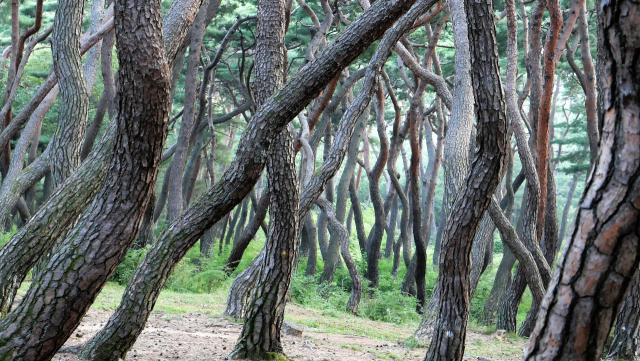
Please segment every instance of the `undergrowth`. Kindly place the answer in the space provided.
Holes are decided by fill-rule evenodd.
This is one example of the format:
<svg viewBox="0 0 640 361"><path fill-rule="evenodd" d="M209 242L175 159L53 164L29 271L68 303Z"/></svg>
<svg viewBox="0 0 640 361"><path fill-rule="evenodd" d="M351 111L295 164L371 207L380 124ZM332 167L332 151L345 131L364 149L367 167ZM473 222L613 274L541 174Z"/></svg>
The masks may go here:
<svg viewBox="0 0 640 361"><path fill-rule="evenodd" d="M199 244L195 245L175 268L165 285L165 290L176 293L214 294L218 297L225 297L231 284L235 278L261 250L265 241L265 234L259 230L255 241L250 243L239 266L231 276L227 277L223 269L232 245L225 245L220 255L217 243L211 258L202 257L199 251ZM397 278L391 275L392 259L381 258L379 263L380 273L379 287L375 290L370 288L367 280L363 278L363 294L357 316L365 319L414 327L419 325L420 317L415 311L416 301L414 297L401 294L400 289L406 269L402 261ZM351 290L351 280L347 269L343 266L338 268L332 284L319 284L319 277L323 268L322 258L318 255L316 276L308 277L304 275L307 260L304 256L299 260L298 271L293 276L290 289L291 298L293 302L307 308L319 310L325 316L337 318L344 317L347 303ZM478 321L482 315L483 306L491 290L497 269L502 257L502 253L495 253L493 262L480 279L477 290L471 302L470 317L470 325L479 325ZM129 251L124 260L116 269L110 281L126 286L135 271L136 267L145 256L147 249ZM437 282L438 269L431 263L434 241L428 251L428 261L426 277L428 298ZM367 264L359 249L354 228L351 241L350 249L362 276ZM523 322L531 305L531 294L527 291L523 297L517 316L519 325ZM373 212L369 209L364 209L365 228L373 223ZM502 250L497 232L495 252ZM492 328L477 327L478 332L489 332ZM383 248L386 241L386 234L383 240ZM0 242L6 242L3 235Z"/></svg>

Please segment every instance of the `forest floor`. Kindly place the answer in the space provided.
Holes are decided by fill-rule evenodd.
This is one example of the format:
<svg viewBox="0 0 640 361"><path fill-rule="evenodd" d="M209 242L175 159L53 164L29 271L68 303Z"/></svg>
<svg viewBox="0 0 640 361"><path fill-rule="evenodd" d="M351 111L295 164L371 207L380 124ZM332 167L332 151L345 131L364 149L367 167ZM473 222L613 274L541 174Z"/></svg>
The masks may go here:
<svg viewBox="0 0 640 361"><path fill-rule="evenodd" d="M241 330L242 324L221 315L225 305L224 294L184 294L172 292L163 292L146 327L134 347L127 355L126 360L148 361L183 360L195 361L222 360L232 349ZM342 313L311 309L290 303L287 307L285 319L300 325L304 330L302 338L283 334L283 347L290 360L324 361L357 360L422 360L427 350L422 347L412 347L410 339L415 327L401 326L389 323L377 322ZM470 325L466 343L465 360L494 360L513 361L520 360L526 341L510 334L499 337L494 333L482 333L482 328ZM66 345L75 345L86 341L105 325L119 301L123 288L109 282ZM53 361L80 361L75 356L68 354L57 354Z"/></svg>

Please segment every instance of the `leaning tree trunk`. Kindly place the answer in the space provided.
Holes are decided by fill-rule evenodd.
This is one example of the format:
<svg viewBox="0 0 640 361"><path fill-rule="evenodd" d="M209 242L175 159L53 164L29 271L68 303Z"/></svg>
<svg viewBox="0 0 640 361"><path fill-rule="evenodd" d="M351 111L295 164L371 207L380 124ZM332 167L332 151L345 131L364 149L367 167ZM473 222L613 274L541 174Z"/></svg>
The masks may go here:
<svg viewBox="0 0 640 361"><path fill-rule="evenodd" d="M111 157L115 135L115 126L109 126L102 140L86 161L69 177L64 186L59 187L53 192L53 178L50 171L45 176L42 202L46 201L28 223L15 234L0 252L0 314L7 312L22 281L42 256L51 250L55 242L71 228L85 208L92 201L102 185ZM197 9L189 11L189 6L194 5L193 1L174 4L169 11L164 26L165 32L165 47L175 53L167 52L169 58L173 58L177 49L171 45L180 42L194 17ZM106 30L113 28L104 24L102 28ZM83 51L87 51L88 47L83 47ZM30 167L40 162L36 161ZM179 18L176 14L183 14Z"/></svg>
<svg viewBox="0 0 640 361"><path fill-rule="evenodd" d="M598 10L598 26L603 36L602 61L605 73L610 75L602 79L604 123L596 167L588 179L571 237L557 266L546 296L541 305L536 325L526 350L524 360L533 360L541 357L548 359L599 360L611 327L638 270L640 262L639 220L638 201L640 190L640 155L638 151L640 103L637 95L640 91L640 50L636 25L640 19L640 4L625 0L600 3Z"/></svg>
<svg viewBox="0 0 640 361"><path fill-rule="evenodd" d="M444 230L446 224L458 193L464 184L469 162L468 156L473 124L473 107L474 101L471 84L468 26L463 1L459 0L454 0L449 3L455 44L455 76L454 81L453 104L451 108L451 116L444 141L443 158L444 185L443 216L440 229ZM415 336L426 342L430 340L437 324L438 306L440 299L439 280L435 286L425 310L423 318ZM444 237L438 237L436 241L436 252L439 257L444 241ZM436 263L434 257L434 264L439 264L439 258Z"/></svg>
<svg viewBox="0 0 640 361"><path fill-rule="evenodd" d="M448 217L442 245L439 283L440 289L438 323L425 360L459 361L463 359L470 303L469 288L470 254L478 227L484 213L489 208L490 198L498 185L501 170L508 145L506 113L503 89L501 80L492 1L485 2L466 2L464 8L469 25L469 40L471 59L471 75L476 102L477 131L476 152L464 185L460 191Z"/></svg>
<svg viewBox="0 0 640 361"><path fill-rule="evenodd" d="M233 247L225 264L224 269L228 276L235 271L239 264L246 249L251 241L254 237L266 217L269 206L270 194L268 190L262 193L262 195L257 205L254 216L238 239L234 242Z"/></svg>
<svg viewBox="0 0 640 361"><path fill-rule="evenodd" d="M314 62L315 66L306 67L274 96L270 98L254 116L247 126L238 147L237 155L220 182L208 189L199 199L174 221L147 254L134 274L123 296L120 305L107 324L92 340L104 344L109 344L121 354L131 347L142 330L162 288L171 272L186 253L211 226L226 215L245 198L260 178L270 144L284 126L304 108L338 72L349 64L373 42L381 36L410 6L410 2L378 2L346 28L341 36L328 45ZM335 173L346 151L346 141L342 141L334 156L330 157L334 163L329 172L317 174L318 180L311 180L314 185L310 191L312 196L318 196L328 181ZM306 214L310 206L301 207L301 213ZM347 136L354 132L352 127ZM312 86L306 86L311 81Z"/></svg>
<svg viewBox="0 0 640 361"><path fill-rule="evenodd" d="M116 5L115 27L119 58L117 130L114 147L117 151L109 165L104 183L94 202L84 213L77 225L61 243L39 277L35 279L19 307L0 322L0 358L4 360L50 360L75 329L135 238L150 195L153 191L163 146L167 133L167 123L170 101L170 74L163 45L161 1L124 4L118 1Z"/></svg>
<svg viewBox="0 0 640 361"><path fill-rule="evenodd" d="M626 360L633 361L637 360L638 351L640 346L638 340L640 328L640 272L637 272L635 279L628 292L622 308L618 314L612 343L606 358L616 360Z"/></svg>
<svg viewBox="0 0 640 361"><path fill-rule="evenodd" d="M80 153L85 134L89 111L89 98L82 68L82 62L80 52L80 36L82 32L82 22L84 6L84 2L72 1L60 1L57 8L52 39L53 66L59 83L61 98L57 127L52 140L52 153L50 159L50 164L55 186L60 185L80 163Z"/></svg>
<svg viewBox="0 0 640 361"><path fill-rule="evenodd" d="M553 170L550 163L549 166L550 170L547 174L548 179L547 184L547 201L545 217L545 222L544 237L542 246L544 255L548 264L553 265L557 257L558 243L558 222L556 200L556 192L555 179L553 174ZM529 337L535 325L540 303L535 299L519 331L520 337ZM548 286L547 282L544 287Z"/></svg>
<svg viewBox="0 0 640 361"><path fill-rule="evenodd" d="M246 309L243 328L234 349L227 358L234 359L258 359L283 353L281 338L281 331L288 292L298 250L299 215L298 208L298 185L295 160L294 137L289 127L285 127L270 149L267 162L268 182L270 198L270 212L269 231L262 260L254 265L260 269ZM280 88L285 81L287 70L287 54L285 44L285 36L289 9L284 0L259 0L255 64L255 97L257 106L261 106L268 97Z"/></svg>
<svg viewBox="0 0 640 361"><path fill-rule="evenodd" d="M352 205L350 214L353 214L353 218L355 218L356 229L356 233L358 241L359 246L362 253L363 253L366 247L367 239L366 233L364 228L364 224L361 205L358 194L358 191L356 185L356 178L354 174L349 185L349 196ZM349 233L349 230L346 231Z"/></svg>

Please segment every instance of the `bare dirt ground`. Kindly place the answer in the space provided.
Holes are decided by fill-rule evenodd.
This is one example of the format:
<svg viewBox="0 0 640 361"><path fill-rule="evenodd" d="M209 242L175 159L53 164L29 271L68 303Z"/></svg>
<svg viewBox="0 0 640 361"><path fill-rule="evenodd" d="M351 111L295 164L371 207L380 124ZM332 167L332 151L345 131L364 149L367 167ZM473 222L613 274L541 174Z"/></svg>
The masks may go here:
<svg viewBox="0 0 640 361"><path fill-rule="evenodd" d="M154 312L133 349L126 355L126 360L142 360L151 361L182 360L196 361L222 360L232 349L241 330L242 325L226 318L204 313L167 314L160 312ZM426 348L406 348L403 341L382 341L368 337L349 334L329 333L319 328L303 327L305 330L302 338L284 335L283 342L284 349L289 359L302 361L377 360L422 360L426 352ZM465 360L484 360L480 356L494 360L515 361L520 359L525 340L516 339L510 340L508 335L501 338L491 335L468 332ZM75 345L86 341L106 323L112 311L107 309L91 309L66 345ZM376 327L384 333L395 334L397 339L406 339L411 334L411 329L386 323L367 321L363 327ZM302 321L316 317L324 317L317 311L290 304L287 308L287 318L296 321ZM58 361L79 361L73 354L59 354L53 360ZM335 324L343 324L346 320L338 318ZM332 320L324 320L325 324Z"/></svg>

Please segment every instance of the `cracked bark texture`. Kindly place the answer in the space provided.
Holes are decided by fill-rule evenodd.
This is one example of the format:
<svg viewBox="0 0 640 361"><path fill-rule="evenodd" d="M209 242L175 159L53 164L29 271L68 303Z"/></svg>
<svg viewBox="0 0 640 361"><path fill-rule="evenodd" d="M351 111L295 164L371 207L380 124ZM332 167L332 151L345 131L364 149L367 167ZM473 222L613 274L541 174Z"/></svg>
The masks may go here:
<svg viewBox="0 0 640 361"><path fill-rule="evenodd" d="M53 255L39 277L35 279L20 305L0 323L0 357L4 360L50 360L75 329L135 238L149 197L153 190L166 134L170 99L170 75L164 52L160 1L144 3L116 2L115 26L120 70L118 81L118 103L117 130L114 143L115 154L107 167L107 174L102 187L91 206L84 212L77 225L54 251Z"/></svg>
<svg viewBox="0 0 640 361"><path fill-rule="evenodd" d="M638 98L640 82L640 40L636 27L640 19L640 5L636 2L623 0L603 3L598 8L598 26L603 36L603 99L602 106L604 122L596 167L588 179L571 237L554 272L552 282L540 308L536 324L523 360L547 359L598 360L602 353L607 336L614 323L615 315L621 306L638 270L640 255L638 220L640 216L640 162L640 102Z"/></svg>
<svg viewBox="0 0 640 361"><path fill-rule="evenodd" d="M61 99L56 130L52 138L52 153L50 159L50 165L55 187L62 183L80 163L80 153L85 134L89 110L89 96L82 67L82 61L80 53L80 37L82 33L82 25L84 2L71 0L63 0L58 2L58 6L54 20L54 30L52 36L52 44L53 66L59 84Z"/></svg>
<svg viewBox="0 0 640 361"><path fill-rule="evenodd" d="M465 2L464 8L469 26L468 37L471 61L471 76L476 103L477 134L474 158L446 222L440 259L439 298L437 326L425 360L436 360L451 361L463 359L470 302L469 282L470 270L470 257L474 239L483 216L490 204L492 195L498 185L508 145L506 113L506 109L500 71L492 0L475 2Z"/></svg>
<svg viewBox="0 0 640 361"><path fill-rule="evenodd" d="M454 0L449 3L455 46L454 66L455 70L453 98L450 117L444 142L442 169L444 173L444 192L442 229L446 223L458 193L464 183L469 163L469 146L473 124L474 109L473 108L474 100L470 73L471 69L467 18L462 0ZM440 289L438 280L427 305L421 323L414 335L420 340L429 341L435 330L438 313L438 305L440 301ZM444 238L436 238L441 240L435 245L439 255L442 249Z"/></svg>
<svg viewBox="0 0 640 361"><path fill-rule="evenodd" d="M51 250L56 240L64 235L73 226L80 215L95 196L102 185L113 148L115 131L115 122L108 129L99 145L75 172L59 187L51 195L29 222L14 235L0 252L0 310L0 314L7 312L22 281L42 256ZM195 14L184 13L186 2L177 2L172 5L165 18L163 29L165 34L164 43L166 48L177 41L183 41L176 36L185 36L185 32L175 30L189 27L183 22L192 23ZM95 41L113 28L113 18L103 24L100 31L82 43L81 53L86 52ZM45 157L41 156L42 162L35 162L27 168L39 166L45 171L48 165ZM45 178L45 191L53 182L47 183ZM183 12L181 17L174 16L176 12ZM49 78L55 83L55 74ZM172 59L172 54L168 52L168 57ZM20 115L14 119L14 124Z"/></svg>
<svg viewBox="0 0 640 361"><path fill-rule="evenodd" d="M637 272L635 279L627 294L625 301L617 317L613 339L610 349L607 356L607 359L636 361L638 359L637 355L639 348L638 338L640 329L640 272Z"/></svg>
<svg viewBox="0 0 640 361"><path fill-rule="evenodd" d="M355 21L317 57L312 66L305 67L275 95L270 98L253 117L243 133L235 159L217 184L210 188L171 224L147 254L132 277L118 308L103 331L106 340L118 332L122 332L124 341L132 344L143 328L163 286L172 271L185 254L211 226L226 215L247 196L261 175L269 147L275 137L309 102L313 100L330 80L386 31L412 4L408 1L378 2ZM309 198L302 197L300 212L305 215L313 201L312 196L319 196L329 178L320 177L309 182L314 184ZM344 143L335 157L345 156ZM350 137L351 133L345 132L344 137ZM258 268L247 267L254 270Z"/></svg>
<svg viewBox="0 0 640 361"><path fill-rule="evenodd" d="M295 160L294 138L289 126L285 128L276 138L267 158L268 186L270 197L270 209L269 232L264 248L264 256L259 263L254 264L259 270L256 284L250 291L251 295L246 310L243 328L234 349L228 357L233 359L260 358L275 354L283 354L281 331L288 292L298 250L299 219L298 208L298 185ZM285 42L285 35L287 27L288 11L285 0L259 0L255 63L255 99L258 107L272 94L280 88L286 79L287 65L287 56Z"/></svg>

